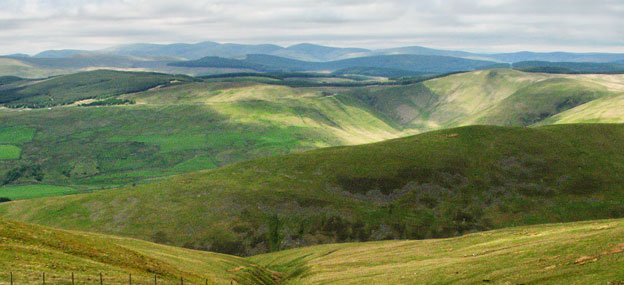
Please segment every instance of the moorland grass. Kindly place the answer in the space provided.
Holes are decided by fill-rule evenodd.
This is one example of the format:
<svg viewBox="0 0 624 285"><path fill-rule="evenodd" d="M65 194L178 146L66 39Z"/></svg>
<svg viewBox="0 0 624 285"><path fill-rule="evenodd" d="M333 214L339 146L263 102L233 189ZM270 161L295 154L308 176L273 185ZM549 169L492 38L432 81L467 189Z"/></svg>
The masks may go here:
<svg viewBox="0 0 624 285"><path fill-rule="evenodd" d="M296 273L285 283L290 284L465 284L485 283L506 284L615 284L624 281L624 222L620 219L520 227L471 234L456 238L413 241L391 241L335 244L302 248L251 257L251 260L270 269Z"/></svg>
<svg viewBox="0 0 624 285"><path fill-rule="evenodd" d="M0 205L0 214L7 217L47 225L148 239L191 248L243 255L250 255L267 251L322 243L392 239L415 239L454 236L476 231L519 225L623 217L624 213L622 192L624 165L615 162L624 160L623 125L594 124L590 125L562 125L534 128L475 126L443 130L374 144L329 148L282 156L262 158L217 169L176 176L151 184L115 190L104 190L90 194L12 202Z"/></svg>
<svg viewBox="0 0 624 285"><path fill-rule="evenodd" d="M159 284L179 282L181 277L185 284L230 284L234 282L245 284L253 284L260 280L272 280L271 273L248 261L238 257L178 248L131 239L87 233L58 230L0 219L0 280L0 284L9 284L11 271L14 284L32 284L42 282L42 274L46 273L46 284L71 284L72 272L77 284L98 283L102 272L104 284L120 284L128 282L130 273L134 284L153 284L155 276Z"/></svg>
<svg viewBox="0 0 624 285"><path fill-rule="evenodd" d="M131 273L134 284L153 284L155 276L159 283L179 283L182 276L185 284L316 284L428 284L520 283L579 284L594 283L605 284L621 282L624 274L624 231L624 220L620 219L516 227L470 234L450 239L409 240L332 244L300 248L243 258L227 255L179 248L126 238L81 232L60 230L0 219L0 284L8 284L11 271L14 284L41 283L42 273L46 273L46 283L70 284L73 272L76 284L97 283L101 272L106 285L127 283Z"/></svg>

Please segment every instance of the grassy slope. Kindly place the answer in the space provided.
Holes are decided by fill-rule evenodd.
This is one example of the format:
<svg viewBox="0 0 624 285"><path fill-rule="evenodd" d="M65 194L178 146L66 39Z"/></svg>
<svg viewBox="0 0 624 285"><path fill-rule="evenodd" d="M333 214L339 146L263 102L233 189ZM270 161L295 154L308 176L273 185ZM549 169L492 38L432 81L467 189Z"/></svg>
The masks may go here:
<svg viewBox="0 0 624 285"><path fill-rule="evenodd" d="M171 247L133 239L87 233L60 230L0 219L0 266L4 269L0 274L0 283L9 283L9 270L18 284L41 282L41 272L46 272L46 282L56 284L70 284L72 271L78 284L97 282L102 271L105 283L126 283L130 273L135 284L150 284L156 274L160 282L177 282L182 275L186 284L203 284L206 279L211 284L228 284L233 280L243 284L324 284L331 283L350 284L465 283L488 281L498 283L530 283L534 282L565 283L604 283L622 281L624 258L624 219L519 227L471 234L456 238L413 241L393 241L333 244L302 248L255 256L245 259L233 256Z"/></svg>
<svg viewBox="0 0 624 285"><path fill-rule="evenodd" d="M67 73L59 70L40 68L19 60L19 59L0 57L0 76L17 76L25 78L40 78L55 75Z"/></svg>
<svg viewBox="0 0 624 285"><path fill-rule="evenodd" d="M65 107L37 110L0 112L4 125L12 127L0 128L0 136L11 137L17 127L36 131L33 142L24 142L22 160L2 164L0 168L7 172L22 165L40 165L45 173L43 183L90 186L111 186L128 184L152 177L221 166L256 157L287 153L320 147L376 141L401 136L404 132L393 127L356 101L349 98L324 97L320 90L300 89L251 83L191 83L121 97L137 101L137 105L97 107ZM17 183L28 183L34 180L25 176Z"/></svg>
<svg viewBox="0 0 624 285"><path fill-rule="evenodd" d="M424 82L425 86L441 97L435 102L428 118L432 124L447 127L476 124L513 125L529 125L592 100L624 91L624 75L570 75L534 74L500 69L482 71L460 74Z"/></svg>
<svg viewBox="0 0 624 285"><path fill-rule="evenodd" d="M602 122L607 123L624 123L624 95L620 95L618 96L611 96L592 101L551 117L539 123L540 125L547 124L554 124L575 123L579 122L586 123Z"/></svg>
<svg viewBox="0 0 624 285"><path fill-rule="evenodd" d="M169 85L173 82L188 81L193 79L185 76L177 76L153 73L122 72L106 70L93 71L61 76L17 86L13 89L0 90L0 104L11 107L27 107L38 108L70 104L80 100L91 99L103 99L112 97L123 94L143 91L161 85Z"/></svg>
<svg viewBox="0 0 624 285"><path fill-rule="evenodd" d="M472 234L457 238L415 241L394 241L334 244L296 249L251 257L252 261L273 269L299 270L304 273L289 280L289 284L447 284L468 284L490 282L501 284L531 284L535 283L576 284L604 284L622 282L624 274L624 223L622 219L520 227Z"/></svg>
<svg viewBox="0 0 624 285"><path fill-rule="evenodd" d="M517 125L527 126L595 99L611 96L624 90L624 75L562 75L527 73L502 69L471 72L453 75L407 86L393 87L384 86L380 87L354 88L344 91L345 95L355 97L406 129L428 130L474 124Z"/></svg>
<svg viewBox="0 0 624 285"><path fill-rule="evenodd" d="M375 144L324 149L291 155L265 158L218 169L179 176L154 184L132 188L97 192L92 194L12 202L0 205L0 214L12 218L53 226L123 235L200 249L248 255L273 249L339 241L373 240L393 238L425 238L451 236L468 232L515 225L620 217L624 216L622 189L624 182L624 148L621 143L624 136L624 127L620 125L565 125L534 128L511 128L479 126L444 130Z"/></svg>
<svg viewBox="0 0 624 285"><path fill-rule="evenodd" d="M128 281L128 274L132 274L134 283L152 283L155 274L160 281L176 282L183 276L185 283L204 284L206 279L212 284L230 284L232 279L249 285L260 278L271 279L271 272L263 270L251 262L237 257L165 246L137 240L110 236L53 229L0 219L0 269L0 283L8 285L9 271L13 272L14 283L20 284L41 282L41 273L46 272L46 282L68 284L71 279L71 272L75 274L76 282L80 284L96 282L101 271L105 283L124 283Z"/></svg>

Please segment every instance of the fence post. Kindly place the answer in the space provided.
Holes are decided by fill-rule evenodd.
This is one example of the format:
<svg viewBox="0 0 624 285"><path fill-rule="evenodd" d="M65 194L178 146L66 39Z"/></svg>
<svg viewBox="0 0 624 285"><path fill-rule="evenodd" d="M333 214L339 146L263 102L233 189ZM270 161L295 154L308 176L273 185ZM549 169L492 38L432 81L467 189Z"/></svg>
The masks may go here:
<svg viewBox="0 0 624 285"><path fill-rule="evenodd" d="M13 285L13 275L11 271L10 274L10 285Z"/></svg>
<svg viewBox="0 0 624 285"><path fill-rule="evenodd" d="M72 271L71 275L72 285L74 285L75 284L74 279L74 274Z"/></svg>
<svg viewBox="0 0 624 285"><path fill-rule="evenodd" d="M43 272L42 275L43 281L43 285L45 285L45 272Z"/></svg>
<svg viewBox="0 0 624 285"><path fill-rule="evenodd" d="M155 273L154 278L154 285L157 285L157 276Z"/></svg>
<svg viewBox="0 0 624 285"><path fill-rule="evenodd" d="M101 271L100 273L100 285L104 284L103 283L103 279Z"/></svg>
<svg viewBox="0 0 624 285"><path fill-rule="evenodd" d="M183 277L180 277L180 284L183 285L184 284L183 279Z"/></svg>
<svg viewBox="0 0 624 285"><path fill-rule="evenodd" d="M129 284L132 285L132 276L130 272L129 277Z"/></svg>

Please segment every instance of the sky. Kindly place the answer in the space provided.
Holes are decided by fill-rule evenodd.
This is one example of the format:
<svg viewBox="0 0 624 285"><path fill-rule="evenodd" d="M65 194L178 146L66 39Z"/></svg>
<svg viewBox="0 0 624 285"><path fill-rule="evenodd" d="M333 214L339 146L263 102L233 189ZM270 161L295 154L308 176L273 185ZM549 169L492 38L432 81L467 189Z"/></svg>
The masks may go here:
<svg viewBox="0 0 624 285"><path fill-rule="evenodd" d="M259 44L270 43L284 46L304 42L342 47L384 48L416 45L435 48L458 49L476 52L549 51L594 52L624 52L624 0L354 0L269 0L265 1L245 0L174 0L0 0L0 54L24 53L31 54L50 49L79 49L96 50L122 44L139 43L192 43L207 41Z"/></svg>

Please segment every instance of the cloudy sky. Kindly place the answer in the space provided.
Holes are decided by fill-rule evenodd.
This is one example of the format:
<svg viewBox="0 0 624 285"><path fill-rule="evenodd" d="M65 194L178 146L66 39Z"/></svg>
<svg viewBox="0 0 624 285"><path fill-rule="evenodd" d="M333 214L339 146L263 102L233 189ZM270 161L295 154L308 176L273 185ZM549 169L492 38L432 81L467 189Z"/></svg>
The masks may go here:
<svg viewBox="0 0 624 285"><path fill-rule="evenodd" d="M21 53L34 53L49 49L99 49L121 44L141 42L160 43L213 41L243 43L271 43L283 45L305 42L346 47L380 48L413 45L484 52L531 50L536 51L581 51L624 52L624 0L352 0L269 0L265 1L245 0L176 0L172 1L158 0L0 0L0 54Z"/></svg>

